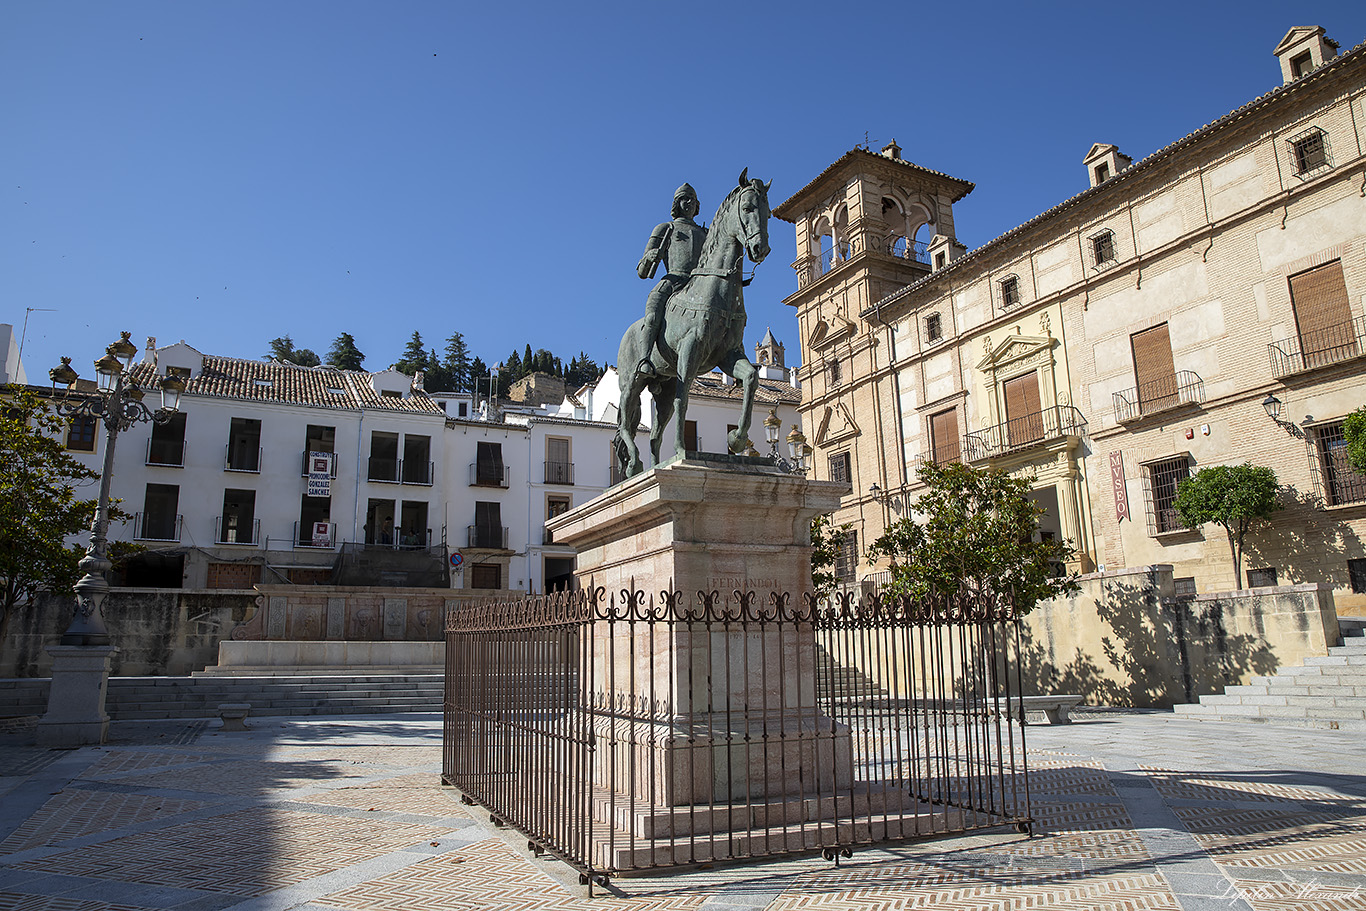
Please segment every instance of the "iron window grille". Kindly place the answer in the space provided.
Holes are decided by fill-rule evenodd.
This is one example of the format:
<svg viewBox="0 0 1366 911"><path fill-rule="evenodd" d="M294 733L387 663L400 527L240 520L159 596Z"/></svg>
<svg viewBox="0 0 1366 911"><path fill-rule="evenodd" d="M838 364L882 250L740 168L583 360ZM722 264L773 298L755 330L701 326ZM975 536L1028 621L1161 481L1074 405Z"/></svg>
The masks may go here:
<svg viewBox="0 0 1366 911"><path fill-rule="evenodd" d="M1017 276L1011 275L1004 278L999 282L1001 299L1003 307L1010 307L1020 303L1020 298L1019 281Z"/></svg>
<svg viewBox="0 0 1366 911"><path fill-rule="evenodd" d="M1317 127L1313 127L1287 140L1291 158L1297 177L1306 178L1331 166L1330 150L1326 133Z"/></svg>
<svg viewBox="0 0 1366 911"><path fill-rule="evenodd" d="M850 453L846 451L829 456L828 462L829 468L829 480L852 484L850 466Z"/></svg>
<svg viewBox="0 0 1366 911"><path fill-rule="evenodd" d="M839 542L834 567L836 581L840 583L850 583L855 582L858 562L857 532L850 530L844 533Z"/></svg>
<svg viewBox="0 0 1366 911"><path fill-rule="evenodd" d="M1097 269L1116 261L1114 238L1113 232L1107 229L1090 236L1094 264Z"/></svg>
<svg viewBox="0 0 1366 911"><path fill-rule="evenodd" d="M927 341L931 343L937 342L943 339L942 319L940 314L936 312L930 314L925 317L925 328Z"/></svg>
<svg viewBox="0 0 1366 911"><path fill-rule="evenodd" d="M839 360L832 360L828 363L829 381L832 386L840 384L842 380L842 369Z"/></svg>
<svg viewBox="0 0 1366 911"><path fill-rule="evenodd" d="M1366 593L1366 559L1357 558L1347 560L1350 588L1353 593Z"/></svg>
<svg viewBox="0 0 1366 911"><path fill-rule="evenodd" d="M1277 570L1274 566L1248 569L1247 576L1247 588L1269 587L1277 585Z"/></svg>
<svg viewBox="0 0 1366 911"><path fill-rule="evenodd" d="M1177 456L1149 463L1144 466L1143 478L1147 511L1147 524L1149 537L1188 529L1174 505L1179 483L1190 477L1189 454Z"/></svg>
<svg viewBox="0 0 1366 911"><path fill-rule="evenodd" d="M1347 448L1342 422L1339 421L1311 428L1309 434L1311 449L1311 469L1320 494L1329 507L1366 502L1366 476L1354 469L1348 461Z"/></svg>
<svg viewBox="0 0 1366 911"><path fill-rule="evenodd" d="M1194 597L1197 593L1195 577L1180 577L1174 579L1174 594L1178 597Z"/></svg>

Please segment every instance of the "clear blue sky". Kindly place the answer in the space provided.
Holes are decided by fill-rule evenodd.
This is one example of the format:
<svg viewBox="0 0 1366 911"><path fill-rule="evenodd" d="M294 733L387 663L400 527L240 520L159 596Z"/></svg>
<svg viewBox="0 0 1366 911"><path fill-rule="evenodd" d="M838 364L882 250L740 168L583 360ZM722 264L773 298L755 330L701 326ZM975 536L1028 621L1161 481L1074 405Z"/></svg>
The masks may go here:
<svg viewBox="0 0 1366 911"><path fill-rule="evenodd" d="M1366 3L1231 3L767 4L343 2L9 2L0 11L0 322L29 323L23 359L34 383L65 353L83 374L120 329L167 344L182 338L206 353L259 358L279 334L323 354L340 331L352 333L372 370L396 361L413 330L438 351L456 329L489 364L526 345L614 363L620 334L642 311L648 287L633 271L651 227L667 217L673 189L685 179L699 189L705 221L744 167L772 183L776 206L867 135L875 150L894 137L912 161L977 183L955 212L961 241L977 246L1086 187L1081 158L1094 141L1113 142L1137 160L1279 84L1273 47L1290 26L1320 24L1346 49L1366 38ZM795 289L793 228L772 221L773 252L746 293L751 347L768 325L796 356L795 315L779 301Z"/></svg>

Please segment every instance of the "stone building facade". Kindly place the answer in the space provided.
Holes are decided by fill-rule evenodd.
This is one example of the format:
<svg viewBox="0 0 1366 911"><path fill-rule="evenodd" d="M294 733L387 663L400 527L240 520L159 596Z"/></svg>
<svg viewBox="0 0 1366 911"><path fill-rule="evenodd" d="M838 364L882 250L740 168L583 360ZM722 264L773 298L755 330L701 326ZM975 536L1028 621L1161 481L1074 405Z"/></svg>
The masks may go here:
<svg viewBox="0 0 1366 911"><path fill-rule="evenodd" d="M1342 54L1320 27L1292 28L1276 48L1283 84L1135 163L1112 144L1096 143L1084 157L1088 189L969 253L956 239L951 208L973 185L904 161L894 143L878 153L853 149L774 212L796 225L798 290L785 300L796 309L802 347L805 423L812 431L818 477L848 476L854 491L834 518L854 525L859 551L914 502L920 460L958 460L1032 476L1044 533L1075 541L1078 571L1172 563L1179 593L1218 591L1235 587L1230 550L1220 528L1184 529L1171 504L1178 482L1203 466L1249 462L1275 468L1287 508L1248 541L1249 586L1310 582L1330 583L1344 613L1366 612L1366 480L1345 465L1341 419L1366 401L1366 44Z"/></svg>

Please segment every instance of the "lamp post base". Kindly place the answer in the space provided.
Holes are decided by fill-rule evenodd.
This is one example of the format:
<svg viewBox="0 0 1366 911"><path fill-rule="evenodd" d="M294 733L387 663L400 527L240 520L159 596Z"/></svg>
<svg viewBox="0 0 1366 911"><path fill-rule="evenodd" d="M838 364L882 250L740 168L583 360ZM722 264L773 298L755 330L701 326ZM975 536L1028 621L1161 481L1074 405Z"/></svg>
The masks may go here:
<svg viewBox="0 0 1366 911"><path fill-rule="evenodd" d="M104 743L107 737L109 718L105 710L106 691L112 658L117 651L115 647L53 645L46 650L54 659L47 712L38 723L36 737L38 746L55 747L70 747Z"/></svg>

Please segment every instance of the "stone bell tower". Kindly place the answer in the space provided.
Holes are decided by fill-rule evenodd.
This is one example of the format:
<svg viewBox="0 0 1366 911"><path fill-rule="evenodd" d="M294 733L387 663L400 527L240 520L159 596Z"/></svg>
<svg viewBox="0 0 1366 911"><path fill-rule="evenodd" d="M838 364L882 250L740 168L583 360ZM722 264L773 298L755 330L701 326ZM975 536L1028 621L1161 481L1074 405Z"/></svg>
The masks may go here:
<svg viewBox="0 0 1366 911"><path fill-rule="evenodd" d="M896 337L890 326L880 321L876 304L888 295L952 263L967 251L955 236L953 205L973 190L973 184L904 160L895 140L876 153L859 147L849 151L773 211L776 216L795 225L797 290L783 301L797 310L801 356L802 420L815 450L813 477L846 482L854 488L834 517L837 524L851 523L857 541L846 543L844 575L863 569L857 555L898 515L886 493L903 489L907 480L897 417L904 409L894 372L887 368L896 360Z"/></svg>

